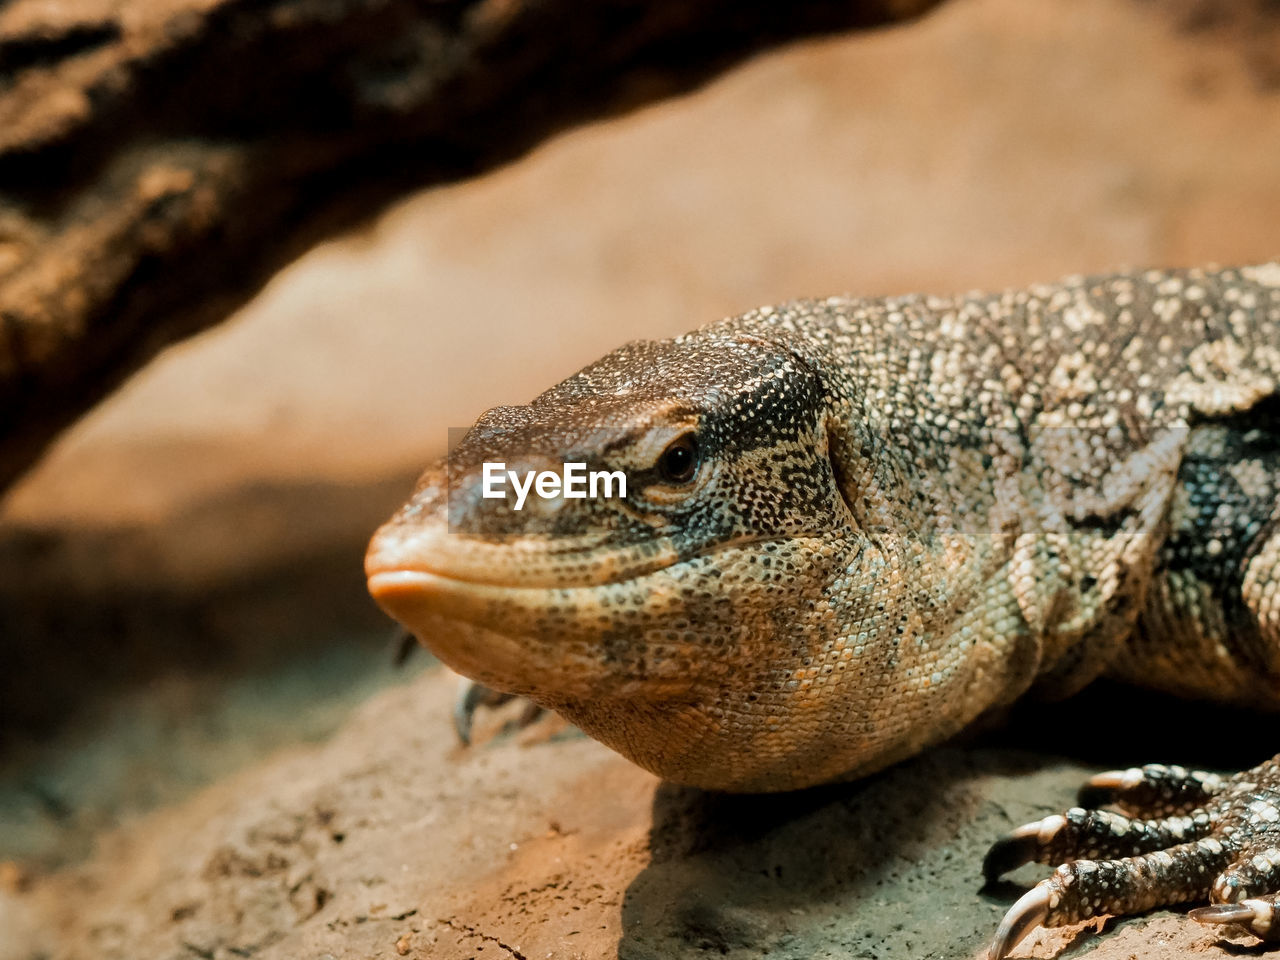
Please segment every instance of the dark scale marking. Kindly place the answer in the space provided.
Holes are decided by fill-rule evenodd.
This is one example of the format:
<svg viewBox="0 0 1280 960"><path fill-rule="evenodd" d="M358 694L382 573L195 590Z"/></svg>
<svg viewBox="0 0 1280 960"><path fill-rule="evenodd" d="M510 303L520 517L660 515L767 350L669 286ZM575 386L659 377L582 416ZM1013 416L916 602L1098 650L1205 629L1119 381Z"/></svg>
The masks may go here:
<svg viewBox="0 0 1280 960"><path fill-rule="evenodd" d="M489 411L372 542L366 564L375 597L450 665L479 682L550 707L643 766L673 781L729 791L787 790L873 772L939 742L1032 689L1063 697L1103 674L1183 695L1273 708L1280 704L1280 262L1231 270L1154 271L1065 281L992 295L801 300L725 320L671 341L629 343L528 404ZM1100 779L1089 788L1124 806L1125 816L1074 810L996 846L991 871L1026 858L1067 862L1011 910L992 953L1000 958L1032 927L1186 901L1232 901L1196 918L1268 932L1280 867L1275 761L1232 780L1155 767ZM540 469L574 459L628 476L628 498L535 502L522 511L479 495L484 460ZM684 433L696 440L698 469L677 484L662 482L661 453Z"/></svg>

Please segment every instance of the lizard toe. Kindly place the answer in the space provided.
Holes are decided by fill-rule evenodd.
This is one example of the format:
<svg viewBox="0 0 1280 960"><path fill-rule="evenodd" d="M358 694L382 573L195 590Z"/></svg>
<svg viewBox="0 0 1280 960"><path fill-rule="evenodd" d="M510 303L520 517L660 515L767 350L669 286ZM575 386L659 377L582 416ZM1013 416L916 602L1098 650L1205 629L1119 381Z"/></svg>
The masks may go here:
<svg viewBox="0 0 1280 960"><path fill-rule="evenodd" d="M1151 818L1186 813L1203 806L1224 789L1227 781L1217 774L1191 770L1175 765L1150 764L1121 771L1109 771L1090 778L1079 790L1078 801L1081 807L1116 806L1128 815Z"/></svg>
<svg viewBox="0 0 1280 960"><path fill-rule="evenodd" d="M1272 847L1255 853L1250 853L1238 860L1221 873L1215 882L1210 895L1215 903L1235 903L1256 895L1280 890L1280 850Z"/></svg>
<svg viewBox="0 0 1280 960"><path fill-rule="evenodd" d="M1213 877L1230 863L1234 853L1218 840L1208 838L1137 856L1103 860L1078 860L1060 865L1051 877L1039 883L1007 912L988 954L990 960L1002 960L1036 926L1064 926L1107 915L1129 915L1164 906L1208 897Z"/></svg>
<svg viewBox="0 0 1280 960"><path fill-rule="evenodd" d="M1135 856L1164 849L1209 835L1215 822L1207 811L1200 810L1188 815L1149 820L1138 819L1103 810L1087 810L1077 806L1060 815L1054 815L1018 828L993 844L984 861L984 877L992 881L1024 864L1033 862L1052 865L1075 860L1100 860Z"/></svg>

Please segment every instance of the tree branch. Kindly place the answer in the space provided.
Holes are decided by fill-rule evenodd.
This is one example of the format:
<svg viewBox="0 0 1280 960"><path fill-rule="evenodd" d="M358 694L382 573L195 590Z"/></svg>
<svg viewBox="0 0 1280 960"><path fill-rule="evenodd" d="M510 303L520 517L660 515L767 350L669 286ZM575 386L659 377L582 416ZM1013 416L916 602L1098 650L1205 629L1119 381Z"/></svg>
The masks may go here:
<svg viewBox="0 0 1280 960"><path fill-rule="evenodd" d="M0 0L0 491L31 464L52 437L167 343L223 319L285 263L328 234L359 221L405 190L464 177L516 156L558 129L688 88L756 49L801 35L880 24L921 14L939 0L811 0L786 5L768 0L185 0L51 4L36 0Z"/></svg>

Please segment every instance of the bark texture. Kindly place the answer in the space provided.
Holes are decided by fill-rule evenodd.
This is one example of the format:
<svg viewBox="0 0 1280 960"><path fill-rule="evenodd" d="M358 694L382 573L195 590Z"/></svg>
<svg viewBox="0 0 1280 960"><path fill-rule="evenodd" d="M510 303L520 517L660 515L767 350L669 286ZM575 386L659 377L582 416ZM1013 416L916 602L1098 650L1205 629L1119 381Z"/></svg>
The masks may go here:
<svg viewBox="0 0 1280 960"><path fill-rule="evenodd" d="M51 438L163 345L223 318L283 264L323 236L368 215L401 191L474 173L520 153L559 128L687 88L755 49L799 35L880 24L920 14L939 0L814 0L789 5L760 0L257 0L0 0L0 491L30 465Z"/></svg>

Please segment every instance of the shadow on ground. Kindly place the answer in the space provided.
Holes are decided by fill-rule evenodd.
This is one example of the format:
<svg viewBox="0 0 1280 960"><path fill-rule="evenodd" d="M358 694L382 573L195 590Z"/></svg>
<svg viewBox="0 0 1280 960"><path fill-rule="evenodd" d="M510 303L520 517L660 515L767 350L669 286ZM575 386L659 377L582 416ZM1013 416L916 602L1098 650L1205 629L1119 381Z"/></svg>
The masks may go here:
<svg viewBox="0 0 1280 960"><path fill-rule="evenodd" d="M1178 762L1223 769L1245 768L1259 761L1255 738L1223 737L1213 731L1246 729L1275 722L1244 711L1185 702L1102 682L1071 701L1020 707L996 728L935 751L865 781L781 795L733 796L662 785L653 797L650 862L629 885L624 901L618 957L631 960L711 954L773 957L940 958L976 956L986 944L1004 910L1045 870L1026 866L1011 881L984 887L980 867L989 844L1010 827L1071 806L1080 780L1096 770L1148 762ZM1072 956L1097 942L1097 931L1087 927L1062 938L1060 956Z"/></svg>

